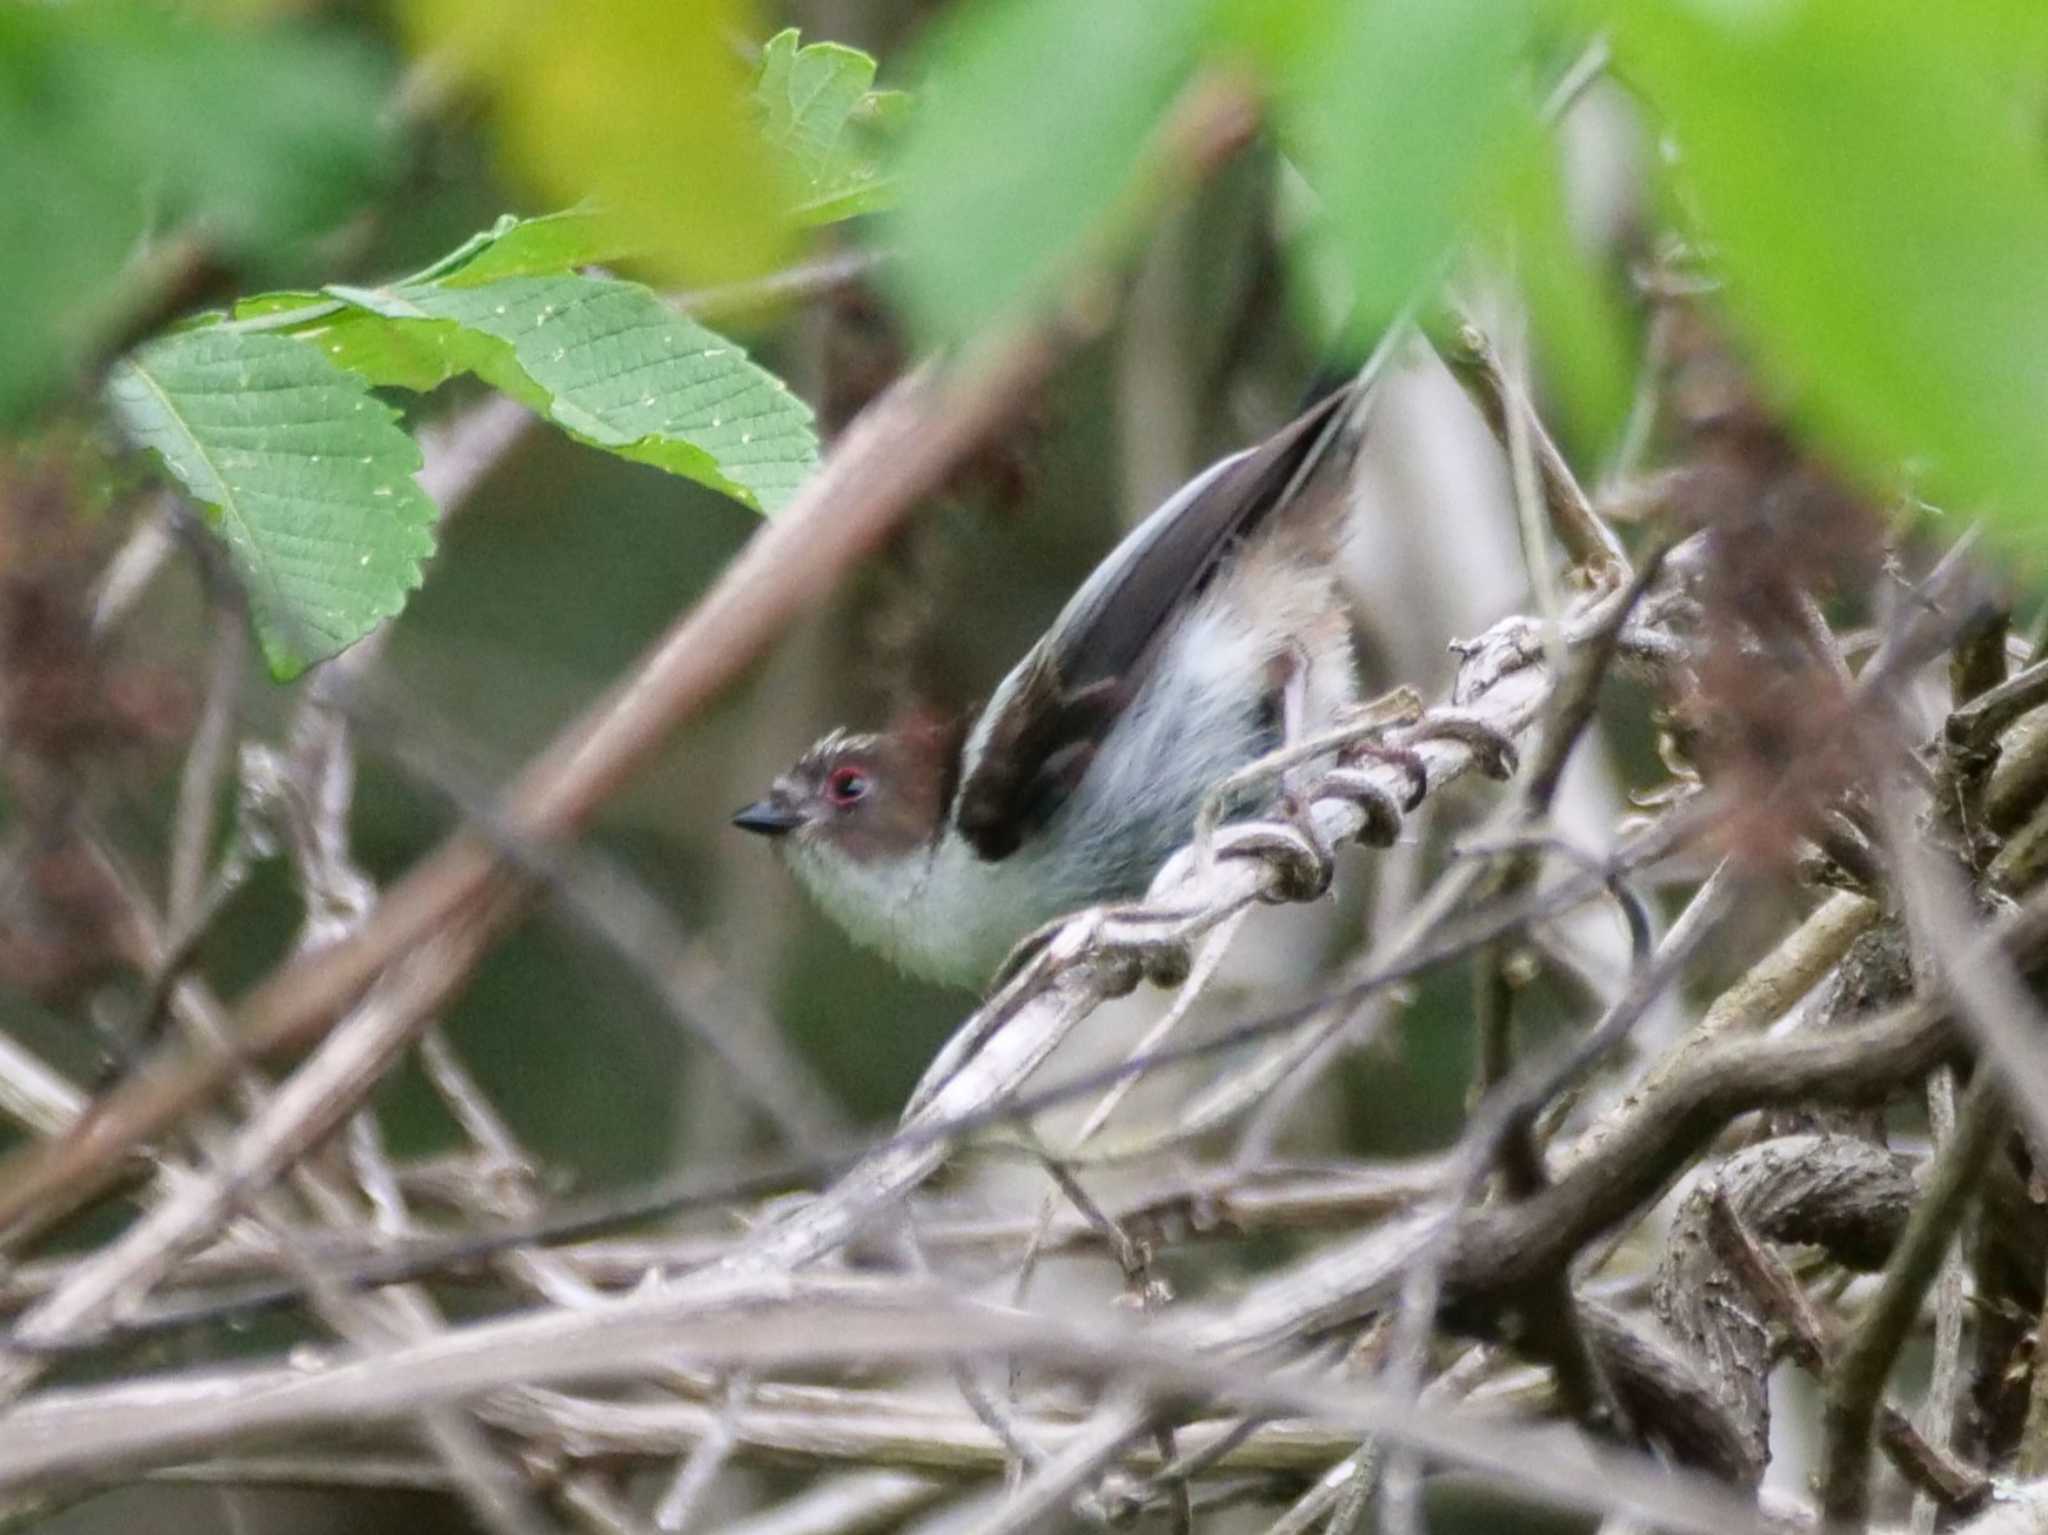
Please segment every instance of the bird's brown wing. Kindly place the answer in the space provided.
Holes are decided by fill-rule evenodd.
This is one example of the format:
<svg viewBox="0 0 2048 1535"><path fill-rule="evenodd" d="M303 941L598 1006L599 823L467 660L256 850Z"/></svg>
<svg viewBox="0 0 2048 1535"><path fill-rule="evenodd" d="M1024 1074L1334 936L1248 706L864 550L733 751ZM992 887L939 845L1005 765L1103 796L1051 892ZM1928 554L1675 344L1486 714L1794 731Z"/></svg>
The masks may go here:
<svg viewBox="0 0 2048 1535"><path fill-rule="evenodd" d="M1108 556L997 695L996 714L964 774L954 807L954 823L983 858L997 861L1012 852L1063 803L1083 777L1097 747L1138 688L1170 618L1203 590L1234 547L1286 504L1337 423L1351 392L1338 389L1262 443L1204 474L1140 525Z"/></svg>

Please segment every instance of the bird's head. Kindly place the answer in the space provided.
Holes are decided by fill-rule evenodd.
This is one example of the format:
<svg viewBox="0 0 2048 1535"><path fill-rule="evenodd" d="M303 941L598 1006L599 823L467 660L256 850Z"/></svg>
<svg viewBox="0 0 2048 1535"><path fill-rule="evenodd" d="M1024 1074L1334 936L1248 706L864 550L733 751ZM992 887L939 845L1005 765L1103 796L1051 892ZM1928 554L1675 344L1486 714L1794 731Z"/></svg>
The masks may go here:
<svg viewBox="0 0 2048 1535"><path fill-rule="evenodd" d="M959 733L918 722L875 733L832 732L818 741L772 782L768 795L734 814L733 825L778 840L795 861L841 861L870 869L923 856L942 832L957 774Z"/></svg>

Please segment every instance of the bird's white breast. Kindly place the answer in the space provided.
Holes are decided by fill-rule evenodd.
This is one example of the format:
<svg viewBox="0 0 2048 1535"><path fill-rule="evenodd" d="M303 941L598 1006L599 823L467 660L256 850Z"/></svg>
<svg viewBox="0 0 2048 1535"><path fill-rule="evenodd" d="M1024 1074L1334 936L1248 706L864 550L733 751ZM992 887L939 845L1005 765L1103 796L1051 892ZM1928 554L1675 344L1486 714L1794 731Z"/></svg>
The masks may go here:
<svg viewBox="0 0 2048 1535"><path fill-rule="evenodd" d="M869 866L792 848L793 866L829 913L858 940L880 949L906 970L937 980L972 985L985 982L1019 941L1048 922L1086 906L1139 896L1166 859L1189 840L1201 802L1212 787L1274 746L1267 710L1275 660L1307 665L1302 728L1311 733L1329 729L1356 694L1347 630L1327 573L1291 540L1257 540L1171 630L1141 689L1111 729L1069 800L1013 854L986 862L951 827L922 857Z"/></svg>

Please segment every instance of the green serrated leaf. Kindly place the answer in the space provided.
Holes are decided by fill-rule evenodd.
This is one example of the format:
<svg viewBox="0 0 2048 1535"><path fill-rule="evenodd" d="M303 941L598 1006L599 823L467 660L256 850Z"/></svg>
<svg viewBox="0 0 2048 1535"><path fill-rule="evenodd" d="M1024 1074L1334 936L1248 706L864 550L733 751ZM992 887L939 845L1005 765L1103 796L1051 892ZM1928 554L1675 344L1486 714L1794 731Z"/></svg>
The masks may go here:
<svg viewBox="0 0 2048 1535"><path fill-rule="evenodd" d="M901 124L907 99L899 92L873 92L876 61L860 50L828 41L800 46L797 28L777 32L764 47L753 98L763 140L783 156L795 194L792 213L800 222L821 224L884 208L893 200L893 184L879 164L876 129Z"/></svg>
<svg viewBox="0 0 2048 1535"><path fill-rule="evenodd" d="M479 286L409 284L387 291L390 314L418 316L386 323L450 322L468 337L487 337L500 345L485 352L454 344L465 365L594 446L684 475L770 513L784 504L817 460L810 410L770 373L750 361L740 346L674 311L641 284L565 275L514 278Z"/></svg>
<svg viewBox="0 0 2048 1535"><path fill-rule="evenodd" d="M276 330L319 349L331 362L378 386L428 391L458 373L473 373L594 446L692 478L766 512L778 509L817 461L809 409L733 342L677 313L641 284L560 274L474 283L472 262L450 258L429 269L449 274L437 281L410 280L383 287L332 285L318 293L279 293L242 302L227 327L252 333ZM502 226L457 254L472 256L509 227Z"/></svg>
<svg viewBox="0 0 2048 1535"><path fill-rule="evenodd" d="M1776 389L1842 454L1883 484L1911 461L1931 494L1994 517L2017 542L2042 551L2048 486L2048 200L2037 114L2015 82L2037 77L2043 32L2038 5L1986 8L1977 24L1958 25L1955 14L1975 8L1926 7L1909 0L1793 0L1769 7L1713 7L1692 2L1616 9L1617 63L1668 122L1680 151L1677 173L1726 276L1729 309Z"/></svg>
<svg viewBox="0 0 2048 1535"><path fill-rule="evenodd" d="M109 405L133 438L156 453L206 511L248 593L257 634L273 674L283 680L347 647L401 609L433 547L434 506L412 477L420 464L419 450L359 377L334 366L317 348L285 336L219 326L174 334L144 346L116 367L108 383Z"/></svg>
<svg viewBox="0 0 2048 1535"><path fill-rule="evenodd" d="M902 159L903 198L896 232L904 255L897 271L907 309L921 334L930 340L953 341L1032 301L1076 259L1129 189L1148 140L1200 57L1213 0L1154 5L1080 0L986 0L956 8L938 23L928 55L929 75Z"/></svg>
<svg viewBox="0 0 2048 1535"><path fill-rule="evenodd" d="M644 242L636 238L626 222L608 213L586 207L528 219L501 219L499 226L462 253L425 274L452 286L473 285L509 277L561 272L576 267L622 261L642 252Z"/></svg>
<svg viewBox="0 0 2048 1535"><path fill-rule="evenodd" d="M336 287L319 292L277 292L239 301L233 309L233 324L239 329L280 332L318 347L333 363L377 385L424 393L477 366L476 342L451 324L423 319L388 316L375 304L361 305L342 295L374 296L379 290Z"/></svg>

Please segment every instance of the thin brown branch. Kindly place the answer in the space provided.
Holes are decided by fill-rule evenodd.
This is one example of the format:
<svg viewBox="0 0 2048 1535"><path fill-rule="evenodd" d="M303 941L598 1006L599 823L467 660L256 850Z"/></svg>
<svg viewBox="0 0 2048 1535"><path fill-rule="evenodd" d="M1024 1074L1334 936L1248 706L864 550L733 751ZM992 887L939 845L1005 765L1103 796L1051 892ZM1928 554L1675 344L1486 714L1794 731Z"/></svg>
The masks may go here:
<svg viewBox="0 0 2048 1535"><path fill-rule="evenodd" d="M30 1310L16 1326L17 1341L62 1335L102 1317L137 1285L157 1282L184 1249L216 1228L234 1208L244 1187L264 1184L332 1130L411 1040L411 1018L432 1009L441 1000L450 957L433 951L448 945L462 946L458 959L470 959L484 936L474 924L449 931L414 960L396 969L353 1014L350 1028L336 1033L272 1098L240 1134L227 1159L213 1172L184 1183L114 1242L101 1249L73 1274L65 1286ZM36 1368L33 1356L0 1354L0 1389L15 1388Z"/></svg>
<svg viewBox="0 0 2048 1535"><path fill-rule="evenodd" d="M88 1111L90 1100L86 1094L32 1051L6 1034L0 1034L0 1113L40 1136L55 1136L70 1130Z"/></svg>
<svg viewBox="0 0 2048 1535"><path fill-rule="evenodd" d="M1474 1211L1461 1222L1447 1278L1450 1294L1509 1299L1596 1234L1628 1216L1731 1117L1762 1107L1808 1101L1867 1103L1925 1072L1955 1049L1945 1005L1919 1000L1862 1026L1821 1036L1731 1043L1703 1054L1693 1068L1622 1110L1595 1153L1568 1161L1571 1173L1517 1207ZM679 1291L741 1272L780 1273L830 1249L848 1236L930 1166L930 1149L978 1125L1096 1090L1115 1075L1096 1072L1044 1090L1029 1101L1003 1102L1012 1087L990 1088L999 1105L944 1115L951 1102L935 1102L927 1120L900 1134L824 1196L782 1222L756 1229L713 1271L676 1282ZM1411 1216L1319 1256L1244 1299L1232 1327L1280 1338L1349 1321L1385 1301L1419 1230ZM2027 904L1989 935L1962 948L1959 964L1979 963L1995 943L2029 970L2040 966L2048 939L2048 900ZM1466 948L1483 942L1499 927L1479 925L1462 941ZM1299 1014L1257 1024L1299 1023ZM785 1171L767 1187L788 1185ZM636 1199L634 1209L658 1207Z"/></svg>
<svg viewBox="0 0 2048 1535"><path fill-rule="evenodd" d="M1672 1048L1665 1051L1622 1099L1624 1109L1657 1092L1670 1080L1686 1072L1699 1056L1724 1039L1760 1031L1779 1020L1839 963L1857 936L1868 929L1881 913L1876 903L1858 894L1838 893L1829 897L1736 983L1717 996L1697 1025ZM1610 1115L1572 1145L1567 1155L1574 1159L1593 1153L1617 1120Z"/></svg>
<svg viewBox="0 0 2048 1535"><path fill-rule="evenodd" d="M1477 1205L1484 1181L1504 1151L1555 1095L1614 1048L1666 988L1728 907L1732 883L1718 874L1698 891L1655 954L1633 975L1621 998L1579 1039L1548 1058L1525 1063L1476 1107L1460 1140L1443 1206L1426 1217L1435 1225L1417 1252L1403 1264L1395 1332L1386 1373L1391 1391L1412 1395L1420 1390L1423 1351L1442 1307L1456 1238L1462 1222ZM1531 1312L1545 1312L1530 1335L1532 1346L1549 1346L1547 1361L1558 1374L1560 1389L1583 1419L1608 1433L1623 1429L1628 1421L1573 1313L1567 1267L1563 1263L1533 1276L1526 1299ZM1382 1511L1398 1527L1420 1521L1413 1502L1420 1479L1403 1464L1388 1471ZM1545 1190L1533 1149L1529 1150L1519 1190L1522 1208Z"/></svg>
<svg viewBox="0 0 2048 1535"><path fill-rule="evenodd" d="M173 827L166 915L173 930L187 926L197 914L204 893L222 791L232 764L248 654L243 615L237 605L218 597L210 606L212 623L206 701L180 777Z"/></svg>
<svg viewBox="0 0 2048 1535"><path fill-rule="evenodd" d="M892 252L880 247L863 246L836 252L760 277L712 287L676 292L665 297L670 306L692 316L723 318L760 312L795 302L808 302L834 295L861 284L881 270L892 258Z"/></svg>
<svg viewBox="0 0 2048 1535"><path fill-rule="evenodd" d="M91 598L90 632L102 641L120 626L179 548L176 521L179 502L173 493L165 491L152 495L135 514L135 527L102 571Z"/></svg>
<svg viewBox="0 0 2048 1535"><path fill-rule="evenodd" d="M678 1535L689 1528L699 1507L739 1442L738 1423L754 1380L750 1371L734 1371L725 1382L725 1398L707 1432L700 1435L655 1504L653 1527L664 1535Z"/></svg>
<svg viewBox="0 0 2048 1535"><path fill-rule="evenodd" d="M1955 1135L1937 1158L1925 1189L1869 1309L1827 1375L1823 1412L1824 1444L1819 1487L1822 1512L1846 1526L1864 1519L1868 1501L1868 1459L1872 1430L1890 1371L1990 1156L2010 1122L2002 1088L1990 1072L1981 1072L1958 1112Z"/></svg>
<svg viewBox="0 0 2048 1535"><path fill-rule="evenodd" d="M486 480L539 420L512 397L493 394L451 417L431 423L418 433L424 464L418 476L421 487L437 506L444 521L466 507Z"/></svg>
<svg viewBox="0 0 2048 1535"><path fill-rule="evenodd" d="M480 835L514 868L533 879L555 909L625 959L693 1041L704 1049L787 1143L815 1150L844 1132L844 1115L816 1072L788 1045L755 996L732 982L709 943L684 931L667 907L629 872L597 852L572 845L532 843L498 820L488 792L471 781L414 706L399 702L380 689L374 702L365 691L353 694L347 706L384 736L390 756L411 774L451 800Z"/></svg>
<svg viewBox="0 0 2048 1535"><path fill-rule="evenodd" d="M303 1287L316 1313L342 1337L368 1349L431 1332L438 1322L424 1296L413 1288L395 1288L373 1296L359 1295L330 1275L305 1252L287 1203L267 1184L249 1188L242 1194L289 1274ZM524 1496L519 1477L457 1408L437 1405L419 1414L419 1429L448 1468L451 1481L487 1528L509 1535L533 1535L540 1527ZM136 967L160 978L172 974L174 949L136 884L105 853L109 883L126 912L122 927ZM223 1027L224 1011L203 981L189 979L157 983L198 1048L228 1054ZM161 1246L142 1242L123 1255L104 1248L71 1279L79 1291L109 1284L109 1271L127 1265L135 1287L121 1301L131 1304L161 1269ZM293 1180L308 1205L329 1224L348 1231L360 1225L359 1204L306 1163L291 1169ZM240 1098L250 1116L260 1118L272 1109L269 1087L247 1070L238 1073ZM7 1385L18 1390L39 1361L16 1360ZM210 1159L233 1156L206 1143L227 1139L208 1124L200 1134ZM72 1293L60 1292L46 1304L57 1311L73 1301ZM214 1181L217 1173L190 1175L189 1187ZM308 901L309 927L327 921ZM320 773L326 763L317 753L308 767ZM305 797L317 801L325 796L314 786ZM182 1192L174 1186L164 1203L176 1201Z"/></svg>
<svg viewBox="0 0 2048 1535"><path fill-rule="evenodd" d="M859 1473L825 1481L769 1510L727 1524L725 1535L865 1535L871 1531L891 1531L955 1493L950 1483L902 1473L885 1471Z"/></svg>
<svg viewBox="0 0 2048 1535"><path fill-rule="evenodd" d="M1454 344L1440 348L1445 363L1471 398L1496 438L1506 447L1511 441L1510 423L1519 419L1525 431L1543 502L1553 531L1576 567L1602 579L1624 578L1630 566L1621 544L1596 511L1523 392L1508 379L1490 342L1479 328L1466 322L1458 327Z"/></svg>
<svg viewBox="0 0 2048 1535"><path fill-rule="evenodd" d="M1783 1330L1793 1358L1813 1376L1824 1379L1831 1374L1838 1351L1830 1324L1815 1308L1789 1270L1756 1239L1723 1193L1710 1203L1710 1231L1718 1253ZM1880 1443L1901 1472L1950 1512L1967 1514L1992 1492L1989 1481L1923 1438L1904 1413L1887 1401L1880 1406L1877 1429Z"/></svg>
<svg viewBox="0 0 2048 1535"><path fill-rule="evenodd" d="M2048 701L2048 662L2038 662L2008 679L1983 688L1952 711L1944 729L1945 740L1956 747L1981 748L1989 745L2022 716ZM2002 644L1998 659L2003 660Z"/></svg>

